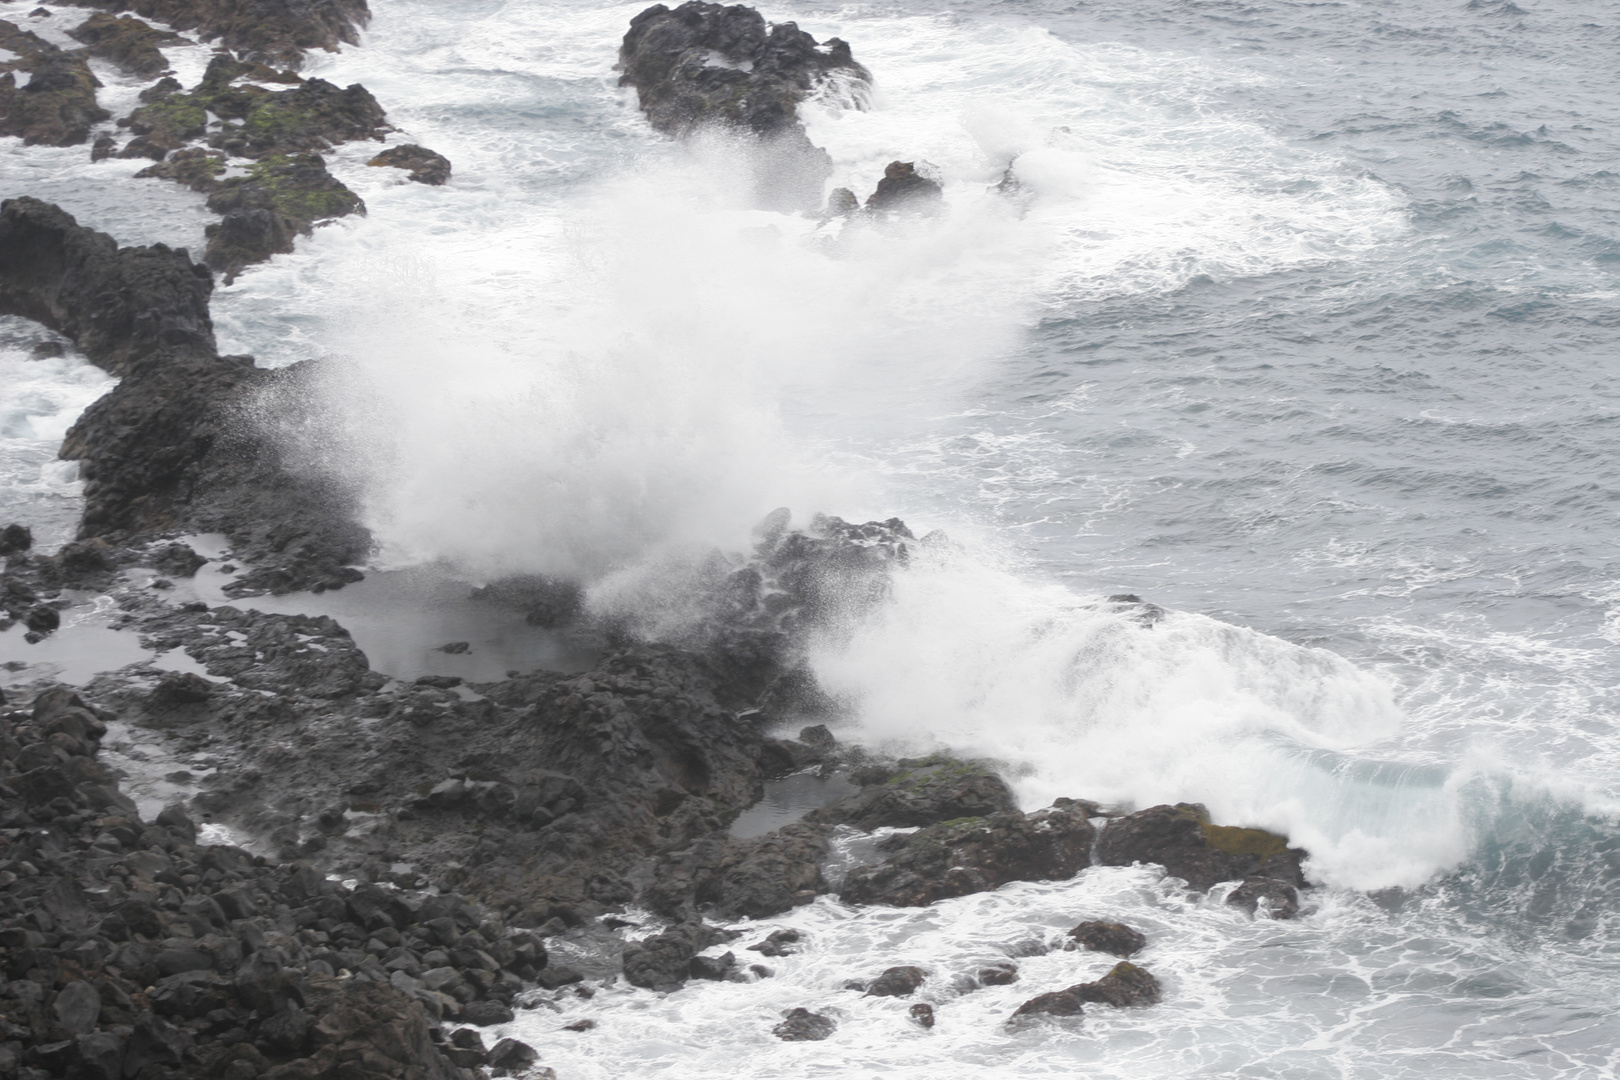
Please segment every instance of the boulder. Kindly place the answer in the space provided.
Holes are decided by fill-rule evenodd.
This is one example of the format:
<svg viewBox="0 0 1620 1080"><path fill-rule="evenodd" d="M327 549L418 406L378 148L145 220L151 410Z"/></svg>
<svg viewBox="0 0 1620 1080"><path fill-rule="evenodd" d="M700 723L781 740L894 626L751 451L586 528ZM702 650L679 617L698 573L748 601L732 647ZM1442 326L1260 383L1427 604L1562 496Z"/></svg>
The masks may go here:
<svg viewBox="0 0 1620 1080"><path fill-rule="evenodd" d="M918 988L926 979L926 973L920 968L912 966L895 966L887 969L867 985L865 996L878 996L903 997L908 996Z"/></svg>
<svg viewBox="0 0 1620 1080"><path fill-rule="evenodd" d="M885 169L884 177L880 180L874 193L868 198L865 208L868 213L883 214L902 212L926 214L937 213L942 206L943 192L940 183L918 172L914 163L893 161Z"/></svg>
<svg viewBox="0 0 1620 1080"><path fill-rule="evenodd" d="M72 146L88 141L91 128L111 115L97 104L95 92L100 85L83 56L60 49L9 22L0 20L0 48L20 55L14 60L0 63L0 135L21 137L26 145ZM18 87L15 71L21 70L29 75L26 85Z"/></svg>
<svg viewBox="0 0 1620 1080"><path fill-rule="evenodd" d="M432 186L444 185L450 179L452 168L450 161L438 153L415 144L403 144L388 149L369 160L368 166L401 168L408 171L408 180Z"/></svg>
<svg viewBox="0 0 1620 1080"><path fill-rule="evenodd" d="M824 1015L811 1012L803 1008L794 1008L783 1013L784 1021L772 1028L772 1033L784 1041L819 1041L827 1039L835 1032L837 1025L833 1019Z"/></svg>
<svg viewBox="0 0 1620 1080"><path fill-rule="evenodd" d="M935 1013L932 1005L925 1003L912 1004L907 1013L912 1021L925 1029L932 1029L935 1025Z"/></svg>
<svg viewBox="0 0 1620 1080"><path fill-rule="evenodd" d="M1122 958L1127 958L1144 948L1147 940L1141 933L1121 923L1102 921L1086 921L1069 931L1069 937L1086 949L1109 953Z"/></svg>
<svg viewBox="0 0 1620 1080"><path fill-rule="evenodd" d="M1139 862L1162 864L1170 875L1186 880L1190 887L1202 892L1218 882L1251 878L1271 878L1301 889L1306 883L1300 864L1306 852L1289 846L1286 837L1258 829L1213 825L1205 807L1196 804L1158 805L1111 821L1103 831L1097 844L1097 858L1100 865L1124 866Z"/></svg>

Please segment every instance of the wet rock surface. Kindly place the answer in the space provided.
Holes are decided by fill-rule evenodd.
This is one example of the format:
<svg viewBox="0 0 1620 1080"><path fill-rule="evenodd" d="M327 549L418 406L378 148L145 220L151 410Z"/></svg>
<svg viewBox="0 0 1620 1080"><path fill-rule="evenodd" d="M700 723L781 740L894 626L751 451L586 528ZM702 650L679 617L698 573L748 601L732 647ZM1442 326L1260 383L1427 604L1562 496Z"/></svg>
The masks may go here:
<svg viewBox="0 0 1620 1080"><path fill-rule="evenodd" d="M837 1025L833 1019L824 1015L812 1012L804 1008L795 1008L784 1013L785 1020L773 1028L772 1033L784 1041L821 1041L827 1039L836 1031Z"/></svg>
<svg viewBox="0 0 1620 1080"><path fill-rule="evenodd" d="M408 170L408 180L433 186L443 185L450 179L452 168L450 161L438 153L415 144L404 144L390 148L367 162L368 166L397 168Z"/></svg>
<svg viewBox="0 0 1620 1080"><path fill-rule="evenodd" d="M819 210L831 162L825 151L811 143L798 116L798 105L815 93L830 93L853 107L862 107L870 90L870 74L853 59L848 44L836 38L820 44L793 23L769 24L755 9L691 0L672 10L660 3L633 17L620 49L621 86L635 87L641 107L654 129L681 137L705 128L741 133L756 140L752 181L757 202L766 209Z"/></svg>
<svg viewBox="0 0 1620 1080"><path fill-rule="evenodd" d="M865 782L861 792L805 815L805 822L851 826L868 832L885 826L898 828L926 826L957 819L984 817L998 813L1017 812L1017 803L1007 785L988 765L943 757L899 760L893 767L871 766L855 770L851 778Z"/></svg>
<svg viewBox="0 0 1620 1080"><path fill-rule="evenodd" d="M159 22L180 30L196 30L203 41L217 43L251 61L299 68L309 50L338 51L342 44L357 44L359 31L371 17L365 0L74 0L76 6L100 8L111 12L132 11L143 19Z"/></svg>
<svg viewBox="0 0 1620 1080"><path fill-rule="evenodd" d="M1158 864L1196 890L1206 890L1218 882L1253 878L1275 880L1297 889L1306 884L1301 864L1306 852L1288 846L1287 838L1264 830L1214 825L1204 807L1194 804L1159 805L1110 821L1097 842L1099 864L1121 866L1137 862Z"/></svg>
<svg viewBox="0 0 1620 1080"><path fill-rule="evenodd" d="M304 862L277 866L236 847L198 843L196 826L175 807L146 822L97 757L110 714L67 688L51 688L0 707L0 871L8 883L0 898L0 997L7 1050L19 1077L256 1075L334 1077L371 1073L428 1080L471 1080L473 1074L447 1060L430 1035L432 1022L497 1010L546 964L543 946L532 935L507 929L497 916L462 897L338 885ZM448 944L448 963L434 975L427 964Z"/></svg>
<svg viewBox="0 0 1620 1080"><path fill-rule="evenodd" d="M852 869L843 883L839 896L847 902L888 904L894 906L924 906L941 899L987 891L1014 880L1059 880L1069 878L1090 864L1089 852L1096 832L1081 809L1057 806L1027 815L1014 811L930 826L911 835L897 834L880 841L877 849L887 857L882 864Z"/></svg>
<svg viewBox="0 0 1620 1080"><path fill-rule="evenodd" d="M147 77L155 77L167 71L170 66L159 47L190 46L191 42L176 33L154 28L138 19L126 15L117 16L104 12L96 12L68 34L86 45L91 56L107 60L130 74Z"/></svg>
<svg viewBox="0 0 1620 1080"><path fill-rule="evenodd" d="M1121 962L1098 980L1039 995L1025 1002L1014 1014L1013 1019L1035 1015L1046 1015L1063 1017L1083 1015L1085 1004L1105 1004L1117 1008L1153 1005L1161 1002L1162 992L1157 979L1144 969L1128 962Z"/></svg>
<svg viewBox="0 0 1620 1080"><path fill-rule="evenodd" d="M1128 958L1146 946L1146 938L1139 932L1121 923L1102 921L1088 921L1080 924L1070 931L1068 936L1078 945L1086 949L1108 953L1123 958Z"/></svg>
<svg viewBox="0 0 1620 1080"><path fill-rule="evenodd" d="M81 53L64 50L8 21L0 20L0 48L17 55L15 59L0 61L0 136L19 136L26 145L70 146L88 142L92 126L110 118L110 114L97 104L95 92L100 85ZM27 74L26 84L19 86L18 73Z"/></svg>

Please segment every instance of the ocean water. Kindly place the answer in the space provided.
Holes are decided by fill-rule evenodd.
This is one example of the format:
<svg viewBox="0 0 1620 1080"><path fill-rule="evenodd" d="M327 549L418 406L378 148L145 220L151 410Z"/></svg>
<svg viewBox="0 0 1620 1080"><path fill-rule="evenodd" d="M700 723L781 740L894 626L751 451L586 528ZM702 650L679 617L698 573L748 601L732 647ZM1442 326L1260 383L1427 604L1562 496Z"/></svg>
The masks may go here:
<svg viewBox="0 0 1620 1080"><path fill-rule="evenodd" d="M680 147L650 132L611 70L625 22L641 5L380 0L362 47L312 61L311 73L373 90L400 133L451 157L456 176L437 190L364 165L375 146L340 147L330 166L369 206L215 294L221 346L275 364L329 357L332 429L309 463L362 479L383 568L448 562L473 581L514 570L577 574L596 582L596 603L657 605L670 562L715 545L735 550L771 508L904 519L952 538L897 576L889 604L814 643L815 669L855 710L839 736L904 751L946 748L1000 760L1028 808L1065 794L1130 805L1199 799L1223 821L1281 829L1310 850L1317 888L1298 922L1257 921L1142 869L1100 869L910 911L847 908L828 898L746 932L795 925L809 941L758 983L694 985L667 997L621 986L545 1004L511 1024L565 1080L658 1076L1603 1077L1620 1070L1620 827L1617 396L1607 376L1620 345L1620 137L1611 71L1620 13L1611 2L1364 2L996 3L766 6L766 16L847 40L877 79L870 110L812 105L808 129L834 158L835 182L867 195L889 160L925 161L945 183L947 215L885 233L753 211L737 181L746 148L715 139ZM73 479L49 460L52 441L106 380L80 363L26 360L27 326L0 326L6 514L69 513ZM51 199L126 242L200 243L200 199L72 152L0 147L3 188ZM1004 1023L1020 1000L1101 974L1097 955L1048 950L1074 922L1100 916L1141 927L1165 1004L1018 1029ZM938 1026L910 1026L902 1002L862 998L840 986L902 962L925 967ZM769 1034L781 1010L801 1005L839 1017L828 1042L785 1045ZM1136 592L1171 612L1150 629L1095 603L1113 592ZM969 992L960 977L1013 956L1022 981ZM992 190L1011 166L1023 189L1012 201Z"/></svg>

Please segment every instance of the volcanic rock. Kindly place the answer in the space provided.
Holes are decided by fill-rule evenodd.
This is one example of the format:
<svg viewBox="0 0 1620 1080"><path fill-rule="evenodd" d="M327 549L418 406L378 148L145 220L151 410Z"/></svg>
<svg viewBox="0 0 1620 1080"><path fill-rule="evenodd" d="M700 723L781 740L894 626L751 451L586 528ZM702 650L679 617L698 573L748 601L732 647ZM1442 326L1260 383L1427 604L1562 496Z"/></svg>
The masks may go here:
<svg viewBox="0 0 1620 1080"><path fill-rule="evenodd" d="M444 185L451 176L452 167L448 159L433 151L414 144L405 144L389 148L366 163L370 166L391 167L409 170L408 180L434 186Z"/></svg>
<svg viewBox="0 0 1620 1080"><path fill-rule="evenodd" d="M26 145L71 146L87 141L92 126L109 118L110 114L96 103L95 90L100 86L82 55L66 52L9 22L0 20L0 48L19 55L18 59L0 62L0 135L20 136ZM20 70L29 74L27 85L18 88L15 72Z"/></svg>
<svg viewBox="0 0 1620 1080"><path fill-rule="evenodd" d="M76 0L79 4L114 11L131 10L141 17L182 30L196 30L203 41L216 41L248 61L299 68L308 49L336 52L341 44L357 44L359 29L370 19L365 0L164 0Z"/></svg>
<svg viewBox="0 0 1620 1080"><path fill-rule="evenodd" d="M784 1021L773 1028L772 1033L784 1041L818 1041L825 1040L833 1034L837 1027L836 1021L826 1016L812 1012L803 1008L796 1008L783 1013Z"/></svg>
<svg viewBox="0 0 1620 1080"><path fill-rule="evenodd" d="M1099 839L1097 852L1100 865L1126 866L1136 862L1158 864L1196 890L1206 890L1217 882L1255 877L1278 879L1298 889L1306 884L1300 864L1306 852L1288 846L1287 838L1264 830L1213 825L1204 806L1194 804L1159 805L1110 821Z"/></svg>
<svg viewBox="0 0 1620 1080"><path fill-rule="evenodd" d="M933 213L938 211L944 194L939 183L918 172L913 163L893 161L885 169L884 177L866 203L866 210L871 213L911 212L916 213Z"/></svg>
<svg viewBox="0 0 1620 1080"><path fill-rule="evenodd" d="M920 759L902 759L893 770L875 768L862 771L872 779L861 791L829 806L814 810L804 816L803 821L831 825L849 825L867 832L880 827L920 827L957 819L986 817L992 814L1017 811L1017 802L1002 778L983 764L938 756Z"/></svg>
<svg viewBox="0 0 1620 1080"><path fill-rule="evenodd" d="M167 71L170 65L157 46L191 46L190 41L173 32L157 30L136 18L96 12L77 27L68 31L68 35L88 46L89 55L107 60L131 74L149 78Z"/></svg>
<svg viewBox="0 0 1620 1080"><path fill-rule="evenodd" d="M1089 852L1096 832L1082 811L1071 807L1054 807L1027 815L1012 811L934 825L913 834L894 834L876 845L888 857L883 864L856 868L847 875L839 894L844 901L855 903L880 903L898 906L925 906L936 900L990 890L1013 880L1062 880L1091 864Z"/></svg>
<svg viewBox="0 0 1620 1080"><path fill-rule="evenodd" d="M1127 958L1144 948L1147 940L1141 933L1121 923L1101 921L1086 921L1069 931L1069 936L1077 943L1087 949L1109 953L1122 958Z"/></svg>
<svg viewBox="0 0 1620 1080"><path fill-rule="evenodd" d="M865 996L881 996L901 997L908 996L926 980L926 974L922 969L912 966L895 966L887 969L866 986Z"/></svg>

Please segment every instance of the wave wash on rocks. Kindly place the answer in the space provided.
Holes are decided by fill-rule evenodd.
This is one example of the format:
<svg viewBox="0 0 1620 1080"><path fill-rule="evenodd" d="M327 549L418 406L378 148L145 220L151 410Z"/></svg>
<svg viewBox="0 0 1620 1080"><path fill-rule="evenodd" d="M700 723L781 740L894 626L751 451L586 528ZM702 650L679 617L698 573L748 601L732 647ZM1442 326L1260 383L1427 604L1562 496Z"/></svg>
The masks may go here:
<svg viewBox="0 0 1620 1080"><path fill-rule="evenodd" d="M8 531L0 593L8 616L46 623L68 587L105 593L146 647L184 652L207 676L135 665L74 690L42 687L1 714L0 963L8 976L0 1074L105 1078L465 1076L468 1069L529 1070L534 1051L459 1031L446 1045L432 1022L494 1023L589 976L668 993L693 978L754 981L770 969L697 954L737 935L711 922L775 916L836 890L844 903L922 906L1020 881L1069 878L1093 864L1157 863L1199 890L1234 881L1230 902L1286 918L1297 910L1303 853L1272 833L1213 825L1201 806L1163 806L1129 814L1073 798L1026 814L993 764L940 756L892 761L837 741L821 722L842 715L804 660L811 637L860 620L888 601L892 579L925 546L899 519L858 524L823 515L796 529L785 509L762 521L748 554L716 554L691 573L684 622L657 641L631 612L591 617L571 584L529 582L487 592L596 643L603 657L587 672L536 671L465 687L452 677L388 680L335 620L178 603L120 582L121 569L150 566L184 577L203 560L174 540L181 531L224 531L252 566L236 593L341 587L370 549L351 491L298 466L280 433L320 431L307 362L274 373L217 352L208 310L212 278L182 250L123 247L38 199L0 203L0 310L47 324L123 381L75 424L61 451L82 463L88 486L80 541L53 555L32 552L21 529ZM692 3L637 16L620 57L654 123L679 134L709 124L744 128L814 165L794 110L808 95L840 79L863 87L869 78L839 41L820 46L789 23L771 28L753 10ZM197 843L193 821L177 808L145 823L96 754L111 717L179 746L218 751L190 811L253 835L268 855ZM856 793L763 836L739 839L728 828L772 780L810 769L847 779ZM1079 1015L1081 1002L1150 1005L1160 994L1153 976L1127 963L1102 981L1048 993L1024 1014ZM828 858L837 837L907 828L879 840L866 864L829 876ZM589 972L549 962L544 937L600 947ZM627 944L610 914L636 905L664 921L658 932ZM800 1009L777 1032L784 1039L826 1039L834 1022ZM1140 936L1116 926L1075 940L1135 952ZM797 933L784 929L750 947L767 957L791 954ZM980 972L983 985L1015 980L1011 967ZM1124 596L1149 628L1154 608Z"/></svg>

